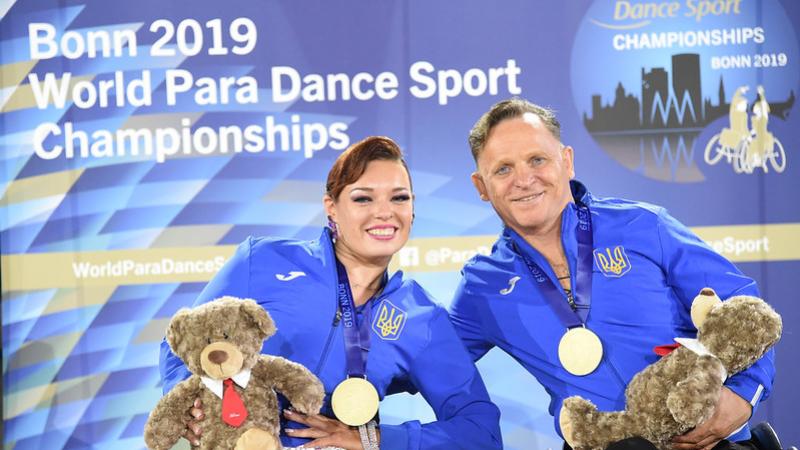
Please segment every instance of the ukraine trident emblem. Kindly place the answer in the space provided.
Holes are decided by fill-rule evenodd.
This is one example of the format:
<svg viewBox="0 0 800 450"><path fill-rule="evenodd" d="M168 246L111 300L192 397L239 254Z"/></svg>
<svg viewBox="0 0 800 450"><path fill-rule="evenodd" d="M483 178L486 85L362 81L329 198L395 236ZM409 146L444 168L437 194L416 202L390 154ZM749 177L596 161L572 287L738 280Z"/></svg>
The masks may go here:
<svg viewBox="0 0 800 450"><path fill-rule="evenodd" d="M375 317L372 326L373 331L381 338L385 340L397 340L404 326L407 315L404 311L397 307L387 300L385 300L379 305L378 313Z"/></svg>
<svg viewBox="0 0 800 450"><path fill-rule="evenodd" d="M617 246L612 249L610 248L605 248L605 251L598 249L594 250L595 262L605 277L620 277L630 271L631 265L629 260L622 246Z"/></svg>

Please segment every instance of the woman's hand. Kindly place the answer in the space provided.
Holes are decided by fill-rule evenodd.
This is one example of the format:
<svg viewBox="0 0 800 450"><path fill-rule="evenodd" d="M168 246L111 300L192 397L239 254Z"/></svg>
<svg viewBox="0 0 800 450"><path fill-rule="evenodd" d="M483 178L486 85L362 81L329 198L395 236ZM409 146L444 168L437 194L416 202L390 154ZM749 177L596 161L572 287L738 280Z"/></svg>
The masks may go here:
<svg viewBox="0 0 800 450"><path fill-rule="evenodd" d="M183 437L193 446L200 446L200 437L202 433L202 430L198 422L204 418L204 412L202 408L202 403L200 399L196 398L191 408L187 412L186 427L183 433Z"/></svg>
<svg viewBox="0 0 800 450"><path fill-rule="evenodd" d="M290 420L308 426L308 428L302 429L294 429L286 428L285 430L288 435L293 437L308 438L315 439L302 445L305 447L338 447L348 450L363 450L359 433L357 428L351 427L340 422L322 415L305 415L296 411L291 411L287 409L284 412L285 417ZM380 435L378 430L378 438L380 441Z"/></svg>

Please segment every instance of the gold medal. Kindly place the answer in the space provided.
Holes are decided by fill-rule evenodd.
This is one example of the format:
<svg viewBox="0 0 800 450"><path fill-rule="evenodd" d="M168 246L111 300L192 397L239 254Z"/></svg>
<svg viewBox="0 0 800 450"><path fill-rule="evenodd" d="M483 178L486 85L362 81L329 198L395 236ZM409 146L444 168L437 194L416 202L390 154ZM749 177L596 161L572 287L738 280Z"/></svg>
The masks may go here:
<svg viewBox="0 0 800 450"><path fill-rule="evenodd" d="M602 358L603 352L602 344L598 336L589 329L582 327L575 327L567 331L562 337L559 343L558 350L558 356L561 363L565 370L574 375L579 376L584 376L594 371L598 366Z"/></svg>
<svg viewBox="0 0 800 450"><path fill-rule="evenodd" d="M331 400L332 407L337 419L349 426L358 426L363 425L370 421L376 414L378 410L379 398L377 391L373 385L364 378L352 377L341 382L335 389L332 395Z"/></svg>

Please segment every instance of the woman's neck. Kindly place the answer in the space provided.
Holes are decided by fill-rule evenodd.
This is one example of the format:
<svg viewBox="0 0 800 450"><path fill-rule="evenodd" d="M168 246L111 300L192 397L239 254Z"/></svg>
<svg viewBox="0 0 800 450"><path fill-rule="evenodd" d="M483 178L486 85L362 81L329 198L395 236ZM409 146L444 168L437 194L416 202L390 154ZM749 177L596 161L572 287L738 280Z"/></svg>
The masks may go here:
<svg viewBox="0 0 800 450"><path fill-rule="evenodd" d="M346 270L355 306L360 306L367 302L381 287L383 275L386 271L391 258L381 258L377 260L369 260L358 256L349 251L346 247L337 243L334 246L336 256Z"/></svg>

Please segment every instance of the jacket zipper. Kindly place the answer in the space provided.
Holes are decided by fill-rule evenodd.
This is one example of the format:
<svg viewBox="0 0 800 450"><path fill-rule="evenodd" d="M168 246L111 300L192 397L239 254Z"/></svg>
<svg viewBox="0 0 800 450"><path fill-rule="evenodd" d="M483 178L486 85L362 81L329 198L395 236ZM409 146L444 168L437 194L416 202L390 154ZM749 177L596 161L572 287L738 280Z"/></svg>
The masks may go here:
<svg viewBox="0 0 800 450"><path fill-rule="evenodd" d="M315 371L314 370L315 375L319 376L321 370L324 366L329 354L332 341L336 330L341 319L341 313L338 307L337 307L331 326L325 345L321 354L319 362Z"/></svg>

